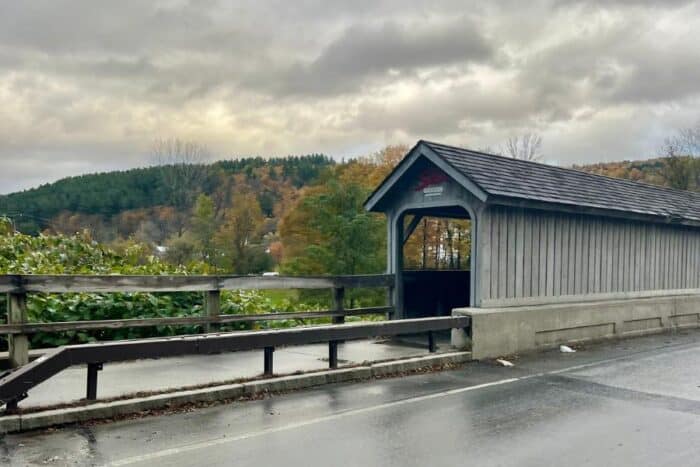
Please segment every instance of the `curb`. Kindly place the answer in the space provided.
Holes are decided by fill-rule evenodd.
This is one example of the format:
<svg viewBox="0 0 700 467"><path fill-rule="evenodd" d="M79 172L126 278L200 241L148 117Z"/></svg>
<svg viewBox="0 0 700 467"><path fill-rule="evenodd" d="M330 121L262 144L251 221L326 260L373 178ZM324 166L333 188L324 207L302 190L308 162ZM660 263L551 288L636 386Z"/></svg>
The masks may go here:
<svg viewBox="0 0 700 467"><path fill-rule="evenodd" d="M25 414L0 416L0 434L24 431L101 419L107 419L152 410L172 408L188 404L216 401L298 390L328 384L364 380L376 377L384 377L443 365L464 363L472 360L470 352L452 352L441 354L365 365L356 367L277 377L268 379L175 392L109 402L98 402L83 406L48 410Z"/></svg>

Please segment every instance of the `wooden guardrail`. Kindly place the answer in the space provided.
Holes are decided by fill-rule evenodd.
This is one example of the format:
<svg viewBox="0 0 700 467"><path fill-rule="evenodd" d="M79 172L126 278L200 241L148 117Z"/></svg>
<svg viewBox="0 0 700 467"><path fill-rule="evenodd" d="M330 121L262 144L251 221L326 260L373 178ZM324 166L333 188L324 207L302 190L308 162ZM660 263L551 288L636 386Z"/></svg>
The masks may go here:
<svg viewBox="0 0 700 467"><path fill-rule="evenodd" d="M87 364L86 400L95 400L97 396L97 375L103 364L147 358L155 358L188 355L203 355L224 352L264 349L264 375L269 376L273 375L273 354L276 347L328 342L329 368L338 368L338 343L352 339L420 333L427 333L431 353L436 350L433 333L437 331L468 327L470 323L470 317L449 317L439 317L338 325L316 326L277 330L221 333L201 335L119 341L65 346L52 349L41 358L0 377L0 404L5 403L8 413L17 410L19 401L24 398L29 390L70 366Z"/></svg>
<svg viewBox="0 0 700 467"><path fill-rule="evenodd" d="M80 330L113 329L171 325L204 325L207 332L219 324L291 319L306 319L330 317L335 325L343 323L346 316L376 314L389 316L393 311L392 292L394 275L311 276L302 277L280 276L181 276L63 275L0 275L0 293L8 293L8 323L0 326L0 334L8 334L9 359L10 367L15 368L28 364L29 358L29 335L38 332L54 332ZM27 295L33 293L71 293L76 292L113 293L148 292L201 292L205 294L205 298L202 316L131 319L35 323L27 321ZM251 290L256 289L333 289L333 308L328 311L272 313L247 315L236 314L222 315L220 311L220 293L224 290ZM379 307L344 309L345 288L387 288L387 306Z"/></svg>

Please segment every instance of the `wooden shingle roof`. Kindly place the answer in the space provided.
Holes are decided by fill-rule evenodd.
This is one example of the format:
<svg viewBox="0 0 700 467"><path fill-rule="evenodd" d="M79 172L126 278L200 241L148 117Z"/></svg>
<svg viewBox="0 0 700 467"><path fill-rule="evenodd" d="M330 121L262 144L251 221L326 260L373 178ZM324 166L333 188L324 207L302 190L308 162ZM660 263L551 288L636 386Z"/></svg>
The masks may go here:
<svg viewBox="0 0 700 467"><path fill-rule="evenodd" d="M424 155L435 156L460 175L463 183L467 181L481 192L487 204L516 203L535 206L543 204L565 206L593 211L603 210L611 214L626 218L625 213L662 218L666 221L700 224L700 194L584 172L579 170L499 156L427 141L419 141L409 155L417 151ZM381 196L380 189L391 181L392 173L368 199L368 208L377 203L372 197ZM396 168L401 168L408 157Z"/></svg>
<svg viewBox="0 0 700 467"><path fill-rule="evenodd" d="M678 190L588 173L583 171L487 154L431 142L422 142L463 175L469 178L487 194L529 200L619 211L624 211L648 215L691 220L700 220L700 193Z"/></svg>

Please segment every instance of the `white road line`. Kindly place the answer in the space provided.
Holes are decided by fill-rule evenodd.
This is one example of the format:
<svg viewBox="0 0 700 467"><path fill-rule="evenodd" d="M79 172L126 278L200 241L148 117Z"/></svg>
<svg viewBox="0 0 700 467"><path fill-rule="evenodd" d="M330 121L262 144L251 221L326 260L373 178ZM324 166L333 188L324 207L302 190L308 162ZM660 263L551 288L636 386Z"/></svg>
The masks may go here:
<svg viewBox="0 0 700 467"><path fill-rule="evenodd" d="M266 435L290 430L328 421L336 420L361 414L369 413L394 407L411 404L481 389L513 383L539 377L564 373L634 358L640 358L639 354L627 355L571 366L566 368L499 380L491 382L429 394L347 411L308 420L231 437L219 438L179 447L172 448L114 461L105 465L117 467L141 463L179 454L244 440Z"/></svg>

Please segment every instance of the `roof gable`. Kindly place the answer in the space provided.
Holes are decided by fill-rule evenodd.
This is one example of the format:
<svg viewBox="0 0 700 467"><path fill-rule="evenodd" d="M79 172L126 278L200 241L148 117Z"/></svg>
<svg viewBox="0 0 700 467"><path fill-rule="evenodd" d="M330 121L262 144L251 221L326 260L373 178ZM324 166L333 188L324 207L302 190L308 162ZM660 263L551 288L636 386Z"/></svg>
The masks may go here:
<svg viewBox="0 0 700 467"><path fill-rule="evenodd" d="M371 211L382 211L380 204L392 188L402 179L417 160L423 157L448 176L460 185L468 190L476 197L482 201L486 199L487 194L466 175L459 171L445 160L439 156L420 140L407 154L388 176L384 179L368 198L364 204L366 210Z"/></svg>

